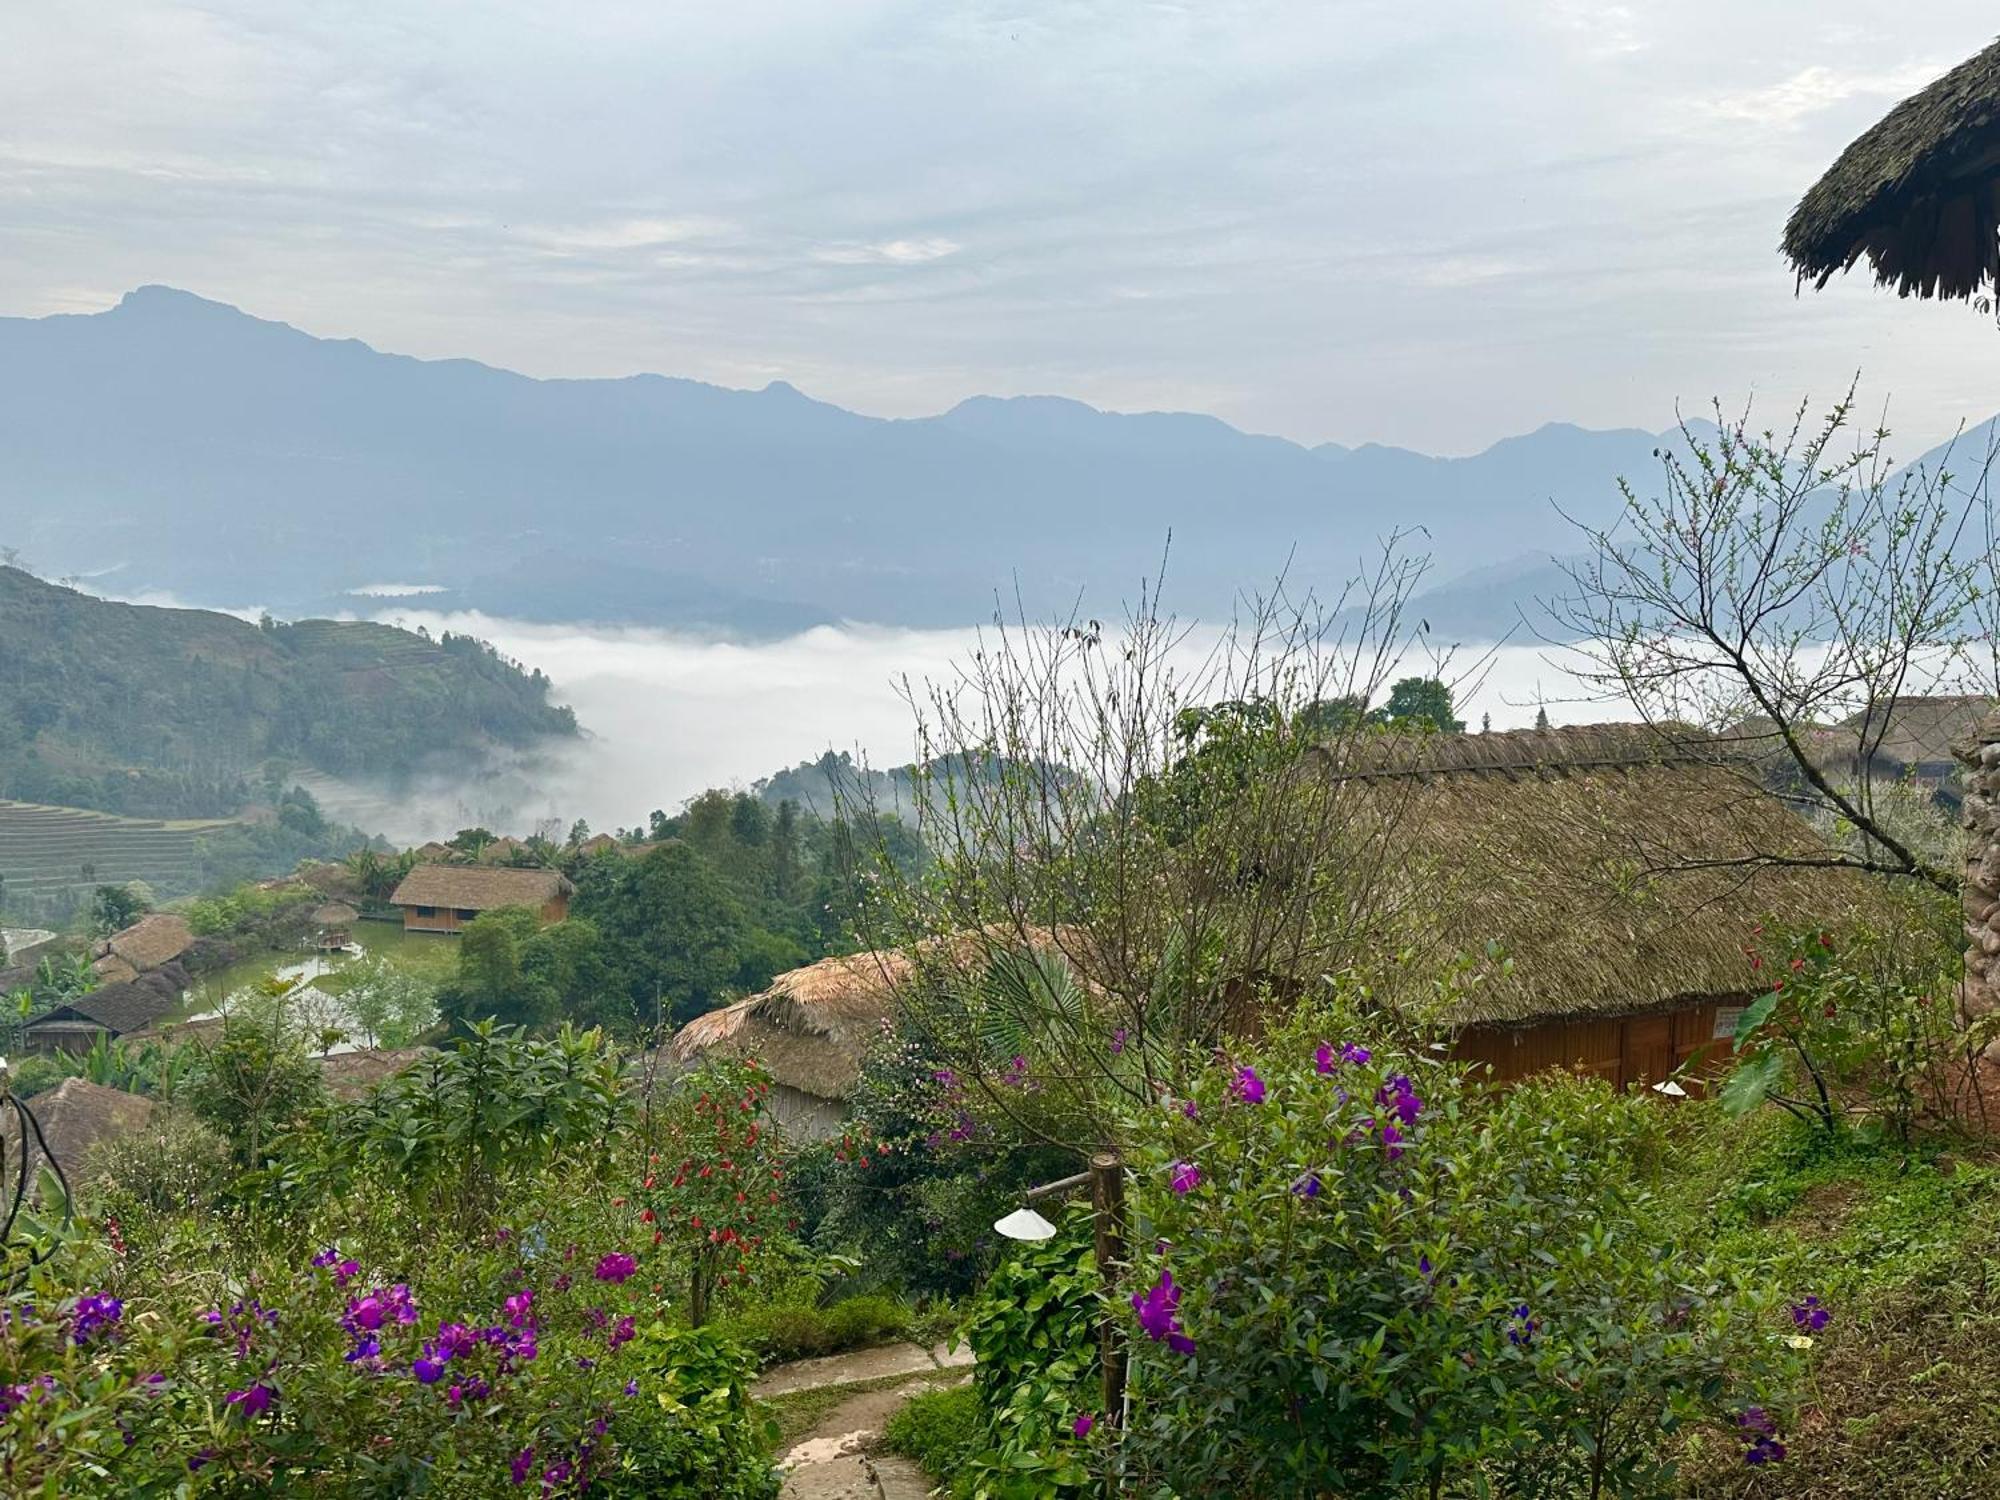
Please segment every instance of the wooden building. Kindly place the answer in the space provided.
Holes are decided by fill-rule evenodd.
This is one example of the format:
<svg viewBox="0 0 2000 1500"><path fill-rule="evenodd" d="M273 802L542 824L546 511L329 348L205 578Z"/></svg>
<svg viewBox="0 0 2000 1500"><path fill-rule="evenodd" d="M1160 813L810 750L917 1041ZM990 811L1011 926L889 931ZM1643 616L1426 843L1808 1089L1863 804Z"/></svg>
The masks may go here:
<svg viewBox="0 0 2000 1500"><path fill-rule="evenodd" d="M483 912L504 908L525 908L537 912L544 922L562 921L567 915L572 885L560 872L546 869L437 864L415 865L389 899L402 911L405 931L456 933Z"/></svg>
<svg viewBox="0 0 2000 1500"><path fill-rule="evenodd" d="M1488 1065L1499 1081L1566 1067L1630 1088L1713 1067L1729 1052L1736 1016L1772 979L1751 963L1760 925L1770 922L1835 928L1883 914L1880 894L1854 871L1755 864L1758 856L1824 857L1828 850L1808 824L1768 790L1755 756L1691 733L1664 740L1643 726L1605 725L1412 740L1346 772L1387 841L1409 852L1391 878L1403 889L1382 920L1385 952L1413 951L1434 964L1459 953L1471 961L1461 995L1431 1019L1455 1030L1455 1056Z"/></svg>
<svg viewBox="0 0 2000 1500"><path fill-rule="evenodd" d="M148 1027L179 1006L190 981L184 969L171 961L132 980L107 983L86 994L77 996L26 1022L21 1031L28 1050L45 1053L88 1051L98 1039L115 1040Z"/></svg>

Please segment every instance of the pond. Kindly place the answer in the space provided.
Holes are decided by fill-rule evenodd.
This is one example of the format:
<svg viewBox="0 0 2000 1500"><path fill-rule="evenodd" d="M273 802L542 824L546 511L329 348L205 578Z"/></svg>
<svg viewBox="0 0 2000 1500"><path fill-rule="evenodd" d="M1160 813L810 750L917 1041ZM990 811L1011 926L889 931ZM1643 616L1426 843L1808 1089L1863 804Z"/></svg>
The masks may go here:
<svg viewBox="0 0 2000 1500"><path fill-rule="evenodd" d="M406 932L399 923L364 921L355 924L348 949L324 954L304 948L255 954L201 977L186 992L182 1005L170 1019L192 1021L214 1017L228 997L275 979L298 987L295 993L305 997L310 1016L300 1016L315 1029L322 1023L340 1026L348 1019L340 1004L344 972L363 958L379 959L434 988L456 975L457 940L447 935ZM343 1041L329 1050L336 1052L353 1050L357 1043Z"/></svg>

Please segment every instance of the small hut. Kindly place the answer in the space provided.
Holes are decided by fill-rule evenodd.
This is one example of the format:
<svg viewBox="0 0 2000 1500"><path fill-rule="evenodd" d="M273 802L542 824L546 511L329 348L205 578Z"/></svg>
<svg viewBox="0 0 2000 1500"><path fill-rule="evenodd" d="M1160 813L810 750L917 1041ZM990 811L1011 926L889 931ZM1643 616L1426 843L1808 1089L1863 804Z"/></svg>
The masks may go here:
<svg viewBox="0 0 2000 1500"><path fill-rule="evenodd" d="M179 965L170 963L130 981L111 983L67 1001L25 1023L22 1036L31 1051L86 1051L101 1037L115 1039L147 1028L178 1006L188 985L188 975Z"/></svg>
<svg viewBox="0 0 2000 1500"><path fill-rule="evenodd" d="M1902 102L1848 147L1792 211L1781 247L1800 280L1822 286L1866 256L1879 285L1893 285L1901 296L1967 299L2000 285L2000 41Z"/></svg>
<svg viewBox="0 0 2000 1500"><path fill-rule="evenodd" d="M74 1188L92 1149L103 1142L135 1134L146 1127L156 1108L151 1099L72 1076L27 1102L41 1129L48 1153ZM0 1131L11 1164L22 1147L18 1121L11 1110L6 1113L4 1131ZM42 1152L31 1148L31 1160L26 1164L31 1183L43 1162Z"/></svg>
<svg viewBox="0 0 2000 1500"><path fill-rule="evenodd" d="M327 1053L315 1059L329 1092L339 1099L351 1099L359 1097L423 1059L435 1055L434 1049L423 1047L404 1048L357 1048L348 1051Z"/></svg>
<svg viewBox="0 0 2000 1500"><path fill-rule="evenodd" d="M343 951L352 944L352 929L360 914L355 908L343 902L325 903L314 910L310 919L314 927L314 947L323 952Z"/></svg>
<svg viewBox="0 0 2000 1500"><path fill-rule="evenodd" d="M402 910L406 931L457 933L484 911L521 906L536 911L546 923L560 921L567 917L568 901L575 887L557 871L545 869L419 863L398 886L389 901Z"/></svg>
<svg viewBox="0 0 2000 1500"><path fill-rule="evenodd" d="M858 1083L867 1049L892 1020L895 988L910 976L911 964L903 954L872 952L823 960L778 976L764 992L690 1020L667 1044L668 1059L682 1068L693 1066L704 1056L753 1058L772 1074L770 1111L780 1126L799 1139L819 1139L838 1133L847 1100Z"/></svg>
<svg viewBox="0 0 2000 1500"><path fill-rule="evenodd" d="M185 918L167 913L154 913L125 928L100 944L93 968L100 980L109 983L130 982L143 974L179 959L195 942L194 935Z"/></svg>
<svg viewBox="0 0 2000 1500"><path fill-rule="evenodd" d="M1643 725L1602 725L1390 741L1366 762L1331 770L1356 785L1352 822L1403 853L1390 878L1396 892L1379 917L1378 947L1473 959L1472 983L1437 1021L1455 1031L1458 1057L1488 1064L1502 1081L1561 1066L1602 1077L1620 1087L1664 1080L1679 1069L1700 1070L1727 1049L1738 1014L1769 983L1749 962L1763 920L1838 928L1857 918L1880 918L1884 905L1862 876L1852 870L1765 862L1830 857L1812 827L1764 787L1757 760L1729 742L1689 734L1668 740Z"/></svg>

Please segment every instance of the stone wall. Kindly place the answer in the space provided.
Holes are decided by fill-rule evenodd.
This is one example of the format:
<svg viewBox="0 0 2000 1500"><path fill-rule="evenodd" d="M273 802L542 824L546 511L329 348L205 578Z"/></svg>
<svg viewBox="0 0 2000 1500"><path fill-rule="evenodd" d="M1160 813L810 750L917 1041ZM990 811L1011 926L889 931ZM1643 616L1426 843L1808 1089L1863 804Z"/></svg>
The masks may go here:
<svg viewBox="0 0 2000 1500"><path fill-rule="evenodd" d="M1961 895L1968 941L1963 1001L1966 1016L1972 1020L2000 1009L2000 708L1985 716L1969 742L1956 747L1960 759L1967 765L1967 793L1962 804L1963 824L1968 833L1965 876ZM1998 1040L1990 1051L2000 1051Z"/></svg>

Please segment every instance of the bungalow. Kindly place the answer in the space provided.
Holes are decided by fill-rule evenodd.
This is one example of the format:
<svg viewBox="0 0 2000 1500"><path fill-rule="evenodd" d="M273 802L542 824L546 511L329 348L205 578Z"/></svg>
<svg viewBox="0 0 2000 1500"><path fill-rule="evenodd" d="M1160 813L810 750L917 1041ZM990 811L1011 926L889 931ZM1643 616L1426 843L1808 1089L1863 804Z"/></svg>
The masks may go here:
<svg viewBox="0 0 2000 1500"><path fill-rule="evenodd" d="M546 923L564 920L573 886L561 873L549 869L420 864L413 868L390 897L390 903L402 909L405 931L456 933L484 911L521 906L537 912Z"/></svg>
<svg viewBox="0 0 2000 1500"><path fill-rule="evenodd" d="M765 991L691 1020L666 1043L666 1060L682 1069L694 1066L704 1057L754 1058L771 1074L770 1113L779 1126L802 1141L838 1135L848 1099L858 1083L866 1051L892 1018L895 988L912 972L909 960L898 952L866 953L831 958L779 975Z"/></svg>
<svg viewBox="0 0 2000 1500"><path fill-rule="evenodd" d="M10 1162L25 1169L28 1181L34 1181L44 1154L60 1170L73 1189L77 1187L92 1150L101 1143L128 1137L145 1129L155 1110L152 1100L74 1076L28 1101L41 1133L41 1150L33 1140L23 1142L19 1120L9 1110L0 1138Z"/></svg>
<svg viewBox="0 0 2000 1500"><path fill-rule="evenodd" d="M108 983L91 992L73 998L24 1024L23 1039L31 1052L86 1051L101 1037L113 1040L151 1025L179 1005L188 983L188 975L178 964L168 963L133 980Z"/></svg>
<svg viewBox="0 0 2000 1500"><path fill-rule="evenodd" d="M93 968L100 980L109 983L129 982L144 973L179 959L195 942L194 935L185 918L167 913L156 913L144 917L98 945Z"/></svg>
<svg viewBox="0 0 2000 1500"><path fill-rule="evenodd" d="M1498 1081L1565 1067L1629 1087L1719 1065L1742 1009L1768 986L1749 958L1760 921L1837 928L1882 914L1880 897L1858 873L1836 868L1758 864L1757 856L1809 858L1828 851L1810 825L1765 788L1757 758L1721 741L1686 734L1668 742L1643 725L1604 725L1393 741L1370 764L1333 769L1360 792L1359 821L1375 820L1409 856L1392 877L1399 889L1379 920L1382 951L1469 956L1471 982L1435 1021L1454 1031L1457 1057L1488 1065Z"/></svg>

